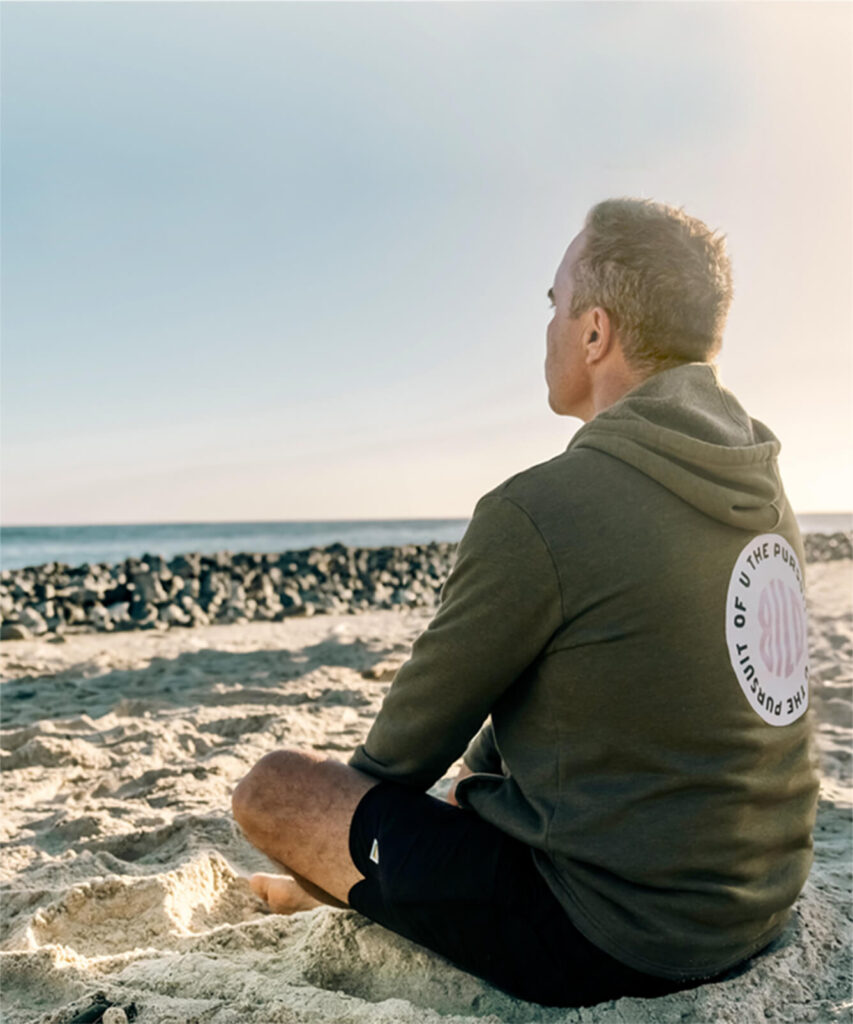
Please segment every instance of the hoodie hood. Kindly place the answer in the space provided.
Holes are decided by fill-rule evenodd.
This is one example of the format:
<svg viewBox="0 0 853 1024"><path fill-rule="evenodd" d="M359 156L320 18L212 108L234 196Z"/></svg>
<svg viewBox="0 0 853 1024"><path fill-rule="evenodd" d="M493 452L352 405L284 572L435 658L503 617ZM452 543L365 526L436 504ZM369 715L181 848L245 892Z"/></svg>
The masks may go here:
<svg viewBox="0 0 853 1024"><path fill-rule="evenodd" d="M721 385L715 367L705 363L691 363L654 374L577 431L567 449L592 448L616 458L637 469L708 516L731 526L754 532L770 532L780 524L785 500L777 465L780 442L765 424L750 418L732 393Z"/></svg>

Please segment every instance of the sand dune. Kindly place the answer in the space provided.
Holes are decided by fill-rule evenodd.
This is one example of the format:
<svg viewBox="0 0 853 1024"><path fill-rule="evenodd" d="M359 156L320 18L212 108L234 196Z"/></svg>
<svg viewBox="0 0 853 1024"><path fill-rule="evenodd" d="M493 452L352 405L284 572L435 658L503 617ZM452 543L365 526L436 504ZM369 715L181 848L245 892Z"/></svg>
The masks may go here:
<svg viewBox="0 0 853 1024"><path fill-rule="evenodd" d="M168 631L74 635L63 644L37 639L3 644L2 733L5 808L0 831L3 908L0 924L3 1020L11 1024L66 1024L101 992L112 1002L135 1007L139 1023L270 1024L353 1022L579 1022L601 1024L850 1020L853 1007L850 988L851 742L852 562L809 565L813 698L823 775L814 869L788 929L772 948L724 981L657 1000L622 1000L582 1010L550 1010L513 999L350 911L323 908L286 918L268 914L247 886L248 873L274 868L242 838L229 813L230 791L259 756L281 745L312 747L343 759L363 737L398 666L429 619L426 612L380 612Z"/></svg>

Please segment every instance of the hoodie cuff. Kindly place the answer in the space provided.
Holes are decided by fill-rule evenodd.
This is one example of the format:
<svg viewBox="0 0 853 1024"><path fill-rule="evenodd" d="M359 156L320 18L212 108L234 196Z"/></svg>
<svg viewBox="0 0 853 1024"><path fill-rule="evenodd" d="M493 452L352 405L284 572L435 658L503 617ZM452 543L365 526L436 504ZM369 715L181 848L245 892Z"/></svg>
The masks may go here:
<svg viewBox="0 0 853 1024"><path fill-rule="evenodd" d="M502 762L496 743L492 722L488 720L469 744L463 755L463 763L475 773L501 774Z"/></svg>

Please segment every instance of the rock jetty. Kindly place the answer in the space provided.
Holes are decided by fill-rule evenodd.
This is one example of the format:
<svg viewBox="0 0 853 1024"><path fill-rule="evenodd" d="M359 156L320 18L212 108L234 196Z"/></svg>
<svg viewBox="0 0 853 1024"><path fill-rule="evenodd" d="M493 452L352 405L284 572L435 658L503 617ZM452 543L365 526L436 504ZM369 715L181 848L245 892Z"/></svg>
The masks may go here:
<svg viewBox="0 0 853 1024"><path fill-rule="evenodd" d="M187 554L171 558L149 554L114 564L88 564L72 567L59 562L0 572L0 639L80 632L153 629L252 621L281 621L288 616L356 612L369 609L434 608L452 563L457 545L445 541L427 544L376 548L352 548L341 544L270 554L221 552L213 555Z"/></svg>
<svg viewBox="0 0 853 1024"><path fill-rule="evenodd" d="M39 636L60 639L64 633L154 629L252 621L280 621L290 616L330 613L356 613L367 609L436 608L442 587L453 563L457 545L447 541L395 547L359 548L340 544L272 554L220 552L214 555L188 554L170 558L149 554L114 564L84 564L73 568L60 562L0 572L0 639L9 640ZM804 539L808 562L853 558L851 534L807 534Z"/></svg>

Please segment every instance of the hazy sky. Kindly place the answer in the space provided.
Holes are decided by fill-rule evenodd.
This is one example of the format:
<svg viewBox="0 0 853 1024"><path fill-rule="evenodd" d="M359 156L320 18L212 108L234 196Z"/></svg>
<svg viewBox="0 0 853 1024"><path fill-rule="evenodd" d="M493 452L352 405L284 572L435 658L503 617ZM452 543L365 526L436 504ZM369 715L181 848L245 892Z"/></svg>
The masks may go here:
<svg viewBox="0 0 853 1024"><path fill-rule="evenodd" d="M852 7L841 3L6 3L2 7L3 111L2 517L4 524L444 516L469 516L479 496L513 473L562 451L580 422L549 412L543 375L546 293L563 251L595 201L614 195L646 196L677 205L727 233L736 293L720 364L723 382L782 439L782 469L793 506L801 512L852 508L853 419Z"/></svg>

